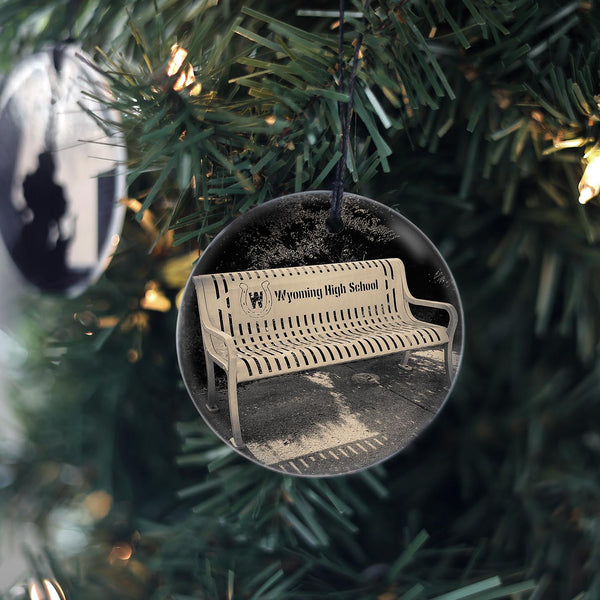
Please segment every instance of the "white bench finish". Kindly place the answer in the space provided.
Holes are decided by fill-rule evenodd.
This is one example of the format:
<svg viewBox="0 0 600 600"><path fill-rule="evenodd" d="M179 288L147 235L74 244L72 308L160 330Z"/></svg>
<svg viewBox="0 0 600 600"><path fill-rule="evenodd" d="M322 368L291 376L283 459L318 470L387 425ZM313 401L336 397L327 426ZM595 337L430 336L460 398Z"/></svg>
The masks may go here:
<svg viewBox="0 0 600 600"><path fill-rule="evenodd" d="M237 383L395 353L406 353L419 349L444 346L446 371L450 382L452 378L452 343L458 319L456 309L451 304L414 298L409 292L403 263L399 258L276 269L202 275L193 277L196 290L207 369L209 411L216 401L214 363L227 372L229 406L234 446L244 447L240 426L237 396ZM410 309L410 304L441 309L448 313L448 326L436 325L415 319Z"/></svg>

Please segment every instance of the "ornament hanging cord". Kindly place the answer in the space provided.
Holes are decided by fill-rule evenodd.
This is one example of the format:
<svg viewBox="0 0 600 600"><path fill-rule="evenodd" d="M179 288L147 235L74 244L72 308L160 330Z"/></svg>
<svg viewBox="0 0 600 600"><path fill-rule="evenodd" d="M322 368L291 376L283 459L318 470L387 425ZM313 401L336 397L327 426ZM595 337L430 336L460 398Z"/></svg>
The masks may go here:
<svg viewBox="0 0 600 600"><path fill-rule="evenodd" d="M344 226L341 215L344 191L344 180L347 163L347 157L353 108L353 102L358 66L358 60L363 37L363 32L359 31L356 38L351 72L348 90L348 101L345 112L343 102L338 101L338 110L341 126L341 139L340 146L341 156L337 164L335 180L333 184L331 208L326 223L329 230L334 233L341 232ZM343 37L345 6L345 0L340 0L338 60L338 91L343 91L344 79L343 59L344 55L343 48L344 41ZM366 0L363 9L362 24L364 25L371 0Z"/></svg>

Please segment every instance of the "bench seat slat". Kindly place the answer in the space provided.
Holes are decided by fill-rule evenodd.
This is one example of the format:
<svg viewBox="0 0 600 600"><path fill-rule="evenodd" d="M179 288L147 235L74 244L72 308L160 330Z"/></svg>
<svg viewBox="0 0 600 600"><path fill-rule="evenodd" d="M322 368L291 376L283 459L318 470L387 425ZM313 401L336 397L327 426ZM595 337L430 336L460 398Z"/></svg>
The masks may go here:
<svg viewBox="0 0 600 600"><path fill-rule="evenodd" d="M373 328L351 331L324 332L318 335L310 335L247 345L238 347L239 356L246 358L239 361L238 381L247 381L266 377L268 373L275 375L318 367L387 355L410 350L433 347L448 342L447 328L428 325L418 329L398 323L378 332ZM248 369L246 364L266 358L271 361L271 369L259 371L255 368ZM280 360L281 367L276 367L272 360L274 356L287 357L291 365L288 369L284 361ZM300 357L303 350L307 359ZM339 348L349 350L339 353Z"/></svg>

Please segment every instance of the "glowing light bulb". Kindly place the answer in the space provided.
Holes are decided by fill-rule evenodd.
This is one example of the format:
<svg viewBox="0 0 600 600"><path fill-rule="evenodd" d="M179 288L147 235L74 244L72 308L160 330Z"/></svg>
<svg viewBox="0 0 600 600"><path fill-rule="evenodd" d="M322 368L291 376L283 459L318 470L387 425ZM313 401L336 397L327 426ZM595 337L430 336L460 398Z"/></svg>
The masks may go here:
<svg viewBox="0 0 600 600"><path fill-rule="evenodd" d="M149 282L146 287L146 291L144 296L140 302L140 306L145 310L150 310L162 312L168 312L171 307L171 302L158 288L155 282Z"/></svg>
<svg viewBox="0 0 600 600"><path fill-rule="evenodd" d="M45 595L43 591L40 590L37 584L38 583L32 582L29 587L29 594L30 600L42 600L42 597Z"/></svg>
<svg viewBox="0 0 600 600"><path fill-rule="evenodd" d="M167 72L167 76L171 77L177 73L181 68L188 54L188 51L176 44L171 47L171 59L168 65Z"/></svg>
<svg viewBox="0 0 600 600"><path fill-rule="evenodd" d="M65 595L61 587L56 580L44 579L43 582L43 588L34 581L33 580L29 586L29 596L30 600L65 600Z"/></svg>
<svg viewBox="0 0 600 600"><path fill-rule="evenodd" d="M596 155L589 162L584 172L578 187L579 193L579 202L583 205L600 193L600 155Z"/></svg>
<svg viewBox="0 0 600 600"><path fill-rule="evenodd" d="M64 600L65 598L64 594L59 584L55 581L51 581L45 578L43 582L45 588L48 600Z"/></svg>
<svg viewBox="0 0 600 600"><path fill-rule="evenodd" d="M130 559L133 554L133 548L127 543L123 542L114 546L111 551L109 557L109 562L112 564L120 562L126 562Z"/></svg>
<svg viewBox="0 0 600 600"><path fill-rule="evenodd" d="M187 87L196 81L192 64L188 65L187 69L182 70L184 62L188 55L187 50L176 44L171 47L171 57L167 69L167 76L171 77L179 73L179 75L173 86L174 91L179 91ZM202 87L199 82L189 90L190 95L195 96L200 94Z"/></svg>

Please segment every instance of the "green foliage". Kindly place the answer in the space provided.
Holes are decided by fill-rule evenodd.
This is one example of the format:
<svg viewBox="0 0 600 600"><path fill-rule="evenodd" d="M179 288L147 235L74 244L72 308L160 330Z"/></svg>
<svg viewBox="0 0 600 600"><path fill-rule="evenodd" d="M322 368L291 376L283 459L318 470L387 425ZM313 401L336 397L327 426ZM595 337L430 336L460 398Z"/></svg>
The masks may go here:
<svg viewBox="0 0 600 600"><path fill-rule="evenodd" d="M24 2L17 0L3 0L0 4L0 35L3 40L0 51L0 66L12 63L15 56L38 49L44 45L74 39L80 42L86 51L93 52L96 47L107 49L112 48L130 56L136 52L136 43L129 26L132 21L136 23L138 32L152 39L175 37L202 16L207 7L213 4L213 0L199 0L183 4L174 0L155 0L151 2L138 1L101 3L94 0L61 0L57 1L35 0Z"/></svg>
<svg viewBox="0 0 600 600"><path fill-rule="evenodd" d="M160 277L155 261L147 255L148 241L138 230L138 226L129 223L126 227L128 242L123 242L111 266L111 273L119 282L118 286L111 278L103 278L84 299L69 300L31 295L23 299L23 321L21 337L26 348L40 349L29 354L19 376L15 373L14 401L33 446L25 460L44 466L46 455L58 465L67 464L93 474L94 484L109 493L153 510L157 509L150 490L173 486L179 477L170 468L177 442L167 421L175 411L174 403L163 401L163 395L170 395L171 383L169 372L174 368L175 352L173 346L161 344L159 336L151 337L149 332L170 334L175 324L176 311L165 313L142 309L141 305L147 282ZM163 455L145 455L145 449L158 437L164 440ZM140 413L146 415L143 427L137 426ZM58 489L51 479L50 491Z"/></svg>
<svg viewBox="0 0 600 600"><path fill-rule="evenodd" d="M600 587L598 432L600 294L598 206L576 202L584 151L598 142L599 28L598 9L585 2L515 0L383 0L366 14L349 160L352 189L386 202L413 220L435 241L452 267L462 293L466 318L466 352L460 377L447 406L423 438L382 468L331 480L285 478L242 460L191 418L191 407L179 379L173 349L175 311L153 314L139 307L148 280L158 280L172 300L180 286L169 287L160 271L174 250L148 256L151 245L131 222L124 237L126 245L105 278L83 298L67 302L34 298L27 316L29 355L19 399L30 442L17 481L4 498L32 498L32 520L42 521L46 509L101 488L115 497L115 508L95 526L84 570L61 573L80 597L159 598L372 598L387 599L596 598ZM94 51L111 84L130 150L130 192L157 218L159 230L187 250L198 240L202 246L237 214L285 192L329 186L339 154L338 100L348 102L347 94L336 89L337 31L327 19L297 17L294 3L177 2L81 3L66 11L67 3L4 0L0 5L0 63L9 64L16 54L75 32L87 50ZM176 92L165 70L175 41L190 51L180 71L193 67L197 81ZM132 561L107 565L112 545L140 530ZM85 482L71 489L60 480L41 477L67 465L85 469ZM349 71L359 17L349 17L344 36L344 67ZM103 317L117 317L110 329L98 326Z"/></svg>
<svg viewBox="0 0 600 600"><path fill-rule="evenodd" d="M340 129L337 101L347 101L347 96L336 91L330 71L336 62L336 37L310 34L249 9L243 11L253 18L265 22L274 37L270 40L241 26L239 18L233 19L222 34L215 21L217 13L210 9L190 33L189 57L182 71L190 64L195 66L202 93L191 96L187 90L173 91L172 86L177 76L165 77L166 57L159 58L154 67L142 38L138 38L149 68L140 73L127 68L123 63L115 64L110 75L116 98L114 106L127 116L125 127L140 157L131 170L130 181L135 181L143 175L158 173L144 198L143 209L149 208L157 198L167 195L175 201L168 226L185 231L176 238L178 243L205 235L223 226L232 216L287 190L323 185L340 155L337 148ZM352 168L356 181L367 180L375 174L377 163L384 163L391 151L382 138L365 103L357 100L357 110L374 140L376 154L371 155L367 143Z"/></svg>
<svg viewBox="0 0 600 600"><path fill-rule="evenodd" d="M181 423L178 430L184 439L183 455L177 463L183 468L207 473L202 481L180 491L179 496L192 510L194 517L177 526L178 536L166 545L157 564L171 563L170 591L179 587L182 578L193 578L205 590L214 589L214 597L224 596L228 585L243 590L251 597L256 585L264 585L255 597L320 598L333 593L340 598L375 598L388 592L399 598L470 598L477 599L503 597L518 591L528 591L537 587L533 581L526 581L504 586L499 577L456 588L446 597L448 586L442 581L457 576L458 564L472 553L466 547L428 551L424 550L429 537L425 531L413 531L407 522L401 536L397 530L387 532L379 531L379 551L374 554L365 552L365 533L373 524L373 509L389 501L385 471L381 466L350 476L328 479L306 479L283 476L248 464L229 448L217 443L204 425ZM211 550L214 537L225 536L231 541L219 540L218 545L231 546L231 551L222 556ZM257 558L249 574L243 557L249 555ZM465 581L478 558L473 556L469 568L462 572ZM391 553L391 562L375 562L374 558ZM274 574L269 586L263 584L267 574ZM205 535L194 534L190 529L199 526ZM434 568L438 570L436 578L427 577ZM268 566L257 575L262 560ZM204 570L198 565L199 560L207 561ZM217 510L219 515L217 523L212 517Z"/></svg>

